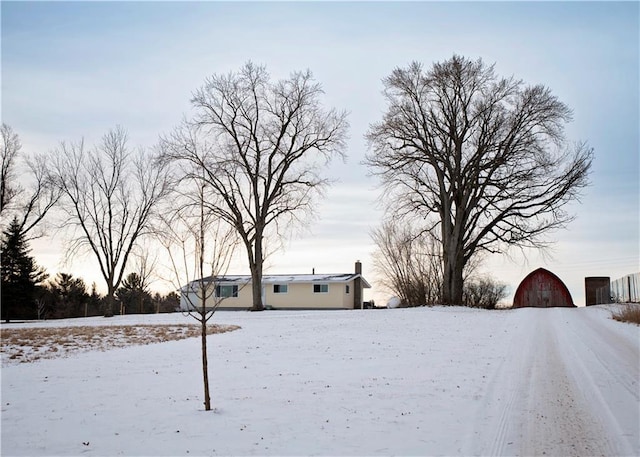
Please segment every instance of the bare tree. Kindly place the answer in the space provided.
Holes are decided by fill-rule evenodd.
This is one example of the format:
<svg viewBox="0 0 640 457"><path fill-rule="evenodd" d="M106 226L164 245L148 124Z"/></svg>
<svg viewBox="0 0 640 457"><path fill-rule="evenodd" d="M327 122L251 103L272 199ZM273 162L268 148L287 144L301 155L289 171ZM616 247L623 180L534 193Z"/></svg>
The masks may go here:
<svg viewBox="0 0 640 457"><path fill-rule="evenodd" d="M543 247L548 244L542 236L551 230L565 227L573 218L563 209L567 203L578 198L580 190L587 185L593 153L584 143L568 144L564 132L564 125L571 120L571 110L542 85L525 86L522 81L496 77L493 66L457 56L424 71L419 63L396 69L384 81L384 93L388 106L382 121L371 126L367 136L371 149L366 161L373 173L381 178L389 204L388 208L397 217L418 216L427 222L425 228L437 237L442 246L444 275L443 300L445 304L460 304L462 300L464 266L478 252L503 253L509 246L528 247Z"/></svg>
<svg viewBox="0 0 640 457"><path fill-rule="evenodd" d="M263 310L261 293L263 265L266 250L264 245L265 237L269 234L276 236L313 213L315 200L330 182L318 173L334 156L342 157L348 125L346 112L323 109L320 103L321 87L314 81L310 71L293 73L289 78L272 82L264 67L256 66L249 62L242 67L239 72L213 76L207 79L204 86L196 91L191 101L195 111L194 119L187 121L164 141L165 157L183 163L183 170L187 175L203 180L219 197L214 205L206 201L206 209L225 221L237 230L246 251L252 278L253 310Z"/></svg>
<svg viewBox="0 0 640 457"><path fill-rule="evenodd" d="M176 197L171 206L176 209L163 217L164 227L159 233L161 242L166 248L171 264L169 275L170 281L176 290L180 290L183 309L201 324L201 347L205 410L211 410L209 382L209 370L207 350L207 324L227 296L221 292L220 280L227 272L239 242L235 229L206 209L205 202L215 198L200 181L195 189L187 187L187 191L180 198Z"/></svg>
<svg viewBox="0 0 640 457"><path fill-rule="evenodd" d="M132 266L131 271L137 275L139 282L138 286L141 291L149 291L151 285L157 277L156 276L156 272L158 265L158 259L157 254L152 253L151 247L147 245L146 246L138 245L132 252L133 265ZM140 293L138 296L139 313L144 313L144 294Z"/></svg>
<svg viewBox="0 0 640 457"><path fill-rule="evenodd" d="M86 149L83 141L72 144L63 142L51 157L52 174L64 197L62 206L66 215L65 226L72 230L72 242L69 252L72 256L81 250L87 250L94 255L107 286L105 316L113 316L114 294L121 282L132 250L143 237L153 231L152 223L156 206L169 192L170 186L163 166L151 160L148 154L141 150L135 156L127 145L127 133L119 126L104 135L101 144L90 151Z"/></svg>
<svg viewBox="0 0 640 457"><path fill-rule="evenodd" d="M37 320L41 320L46 319L47 313L48 304L44 297L40 296L35 300L36 302Z"/></svg>
<svg viewBox="0 0 640 457"><path fill-rule="evenodd" d="M381 227L372 231L371 236L377 247L377 251L374 256L374 267L382 279L382 285L402 300L402 305L408 307L437 304L441 302L442 272L441 251L434 238L427 232L420 233L407 224L399 225L387 220Z"/></svg>
<svg viewBox="0 0 640 457"><path fill-rule="evenodd" d="M0 149L2 156L0 175L0 213L4 221L8 221L13 217L17 218L21 233L30 240L44 235L44 230L33 231L38 226L42 229L42 222L49 211L57 202L60 197L60 191L51 181L48 172L48 165L44 155L36 155L32 157L21 157L22 146L19 137L10 126L3 124L0 128L0 135L2 142ZM21 183L17 181L19 175Z"/></svg>

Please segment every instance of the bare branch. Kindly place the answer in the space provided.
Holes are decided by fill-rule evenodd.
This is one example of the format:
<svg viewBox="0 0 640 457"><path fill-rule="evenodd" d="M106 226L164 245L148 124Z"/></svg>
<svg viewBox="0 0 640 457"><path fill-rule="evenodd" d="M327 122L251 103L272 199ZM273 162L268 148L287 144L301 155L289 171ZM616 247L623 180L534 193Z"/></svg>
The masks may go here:
<svg viewBox="0 0 640 457"><path fill-rule="evenodd" d="M20 157L21 149L20 139L10 126L3 124L0 128L2 161L0 172L0 213L4 222L14 217L18 220L21 233L28 241L43 236L46 230L43 223L46 215L50 211L60 198L60 191L53 184L49 176L46 158L42 155ZM21 183L16 182L19 174Z"/></svg>
<svg viewBox="0 0 640 457"><path fill-rule="evenodd" d="M19 185L15 182L16 176L17 159L22 146L18 136L11 127L3 123L0 127L0 134L2 141L0 148L1 157L0 180L0 214L3 214L9 208L20 191Z"/></svg>

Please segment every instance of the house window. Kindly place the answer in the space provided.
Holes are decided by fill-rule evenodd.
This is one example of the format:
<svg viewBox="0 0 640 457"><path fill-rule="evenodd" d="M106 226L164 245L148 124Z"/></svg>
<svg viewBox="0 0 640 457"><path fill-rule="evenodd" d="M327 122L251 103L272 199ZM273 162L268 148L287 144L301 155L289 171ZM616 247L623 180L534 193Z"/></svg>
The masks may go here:
<svg viewBox="0 0 640 457"><path fill-rule="evenodd" d="M313 292L316 293L328 293L329 287L329 285L327 284L314 284L313 287Z"/></svg>
<svg viewBox="0 0 640 457"><path fill-rule="evenodd" d="M216 288L216 297L221 298L229 298L234 297L234 298L238 297L238 285L217 285Z"/></svg>
<svg viewBox="0 0 640 457"><path fill-rule="evenodd" d="M288 291L288 285L286 284L274 284L273 287L273 293L276 294L286 294Z"/></svg>
<svg viewBox="0 0 640 457"><path fill-rule="evenodd" d="M348 294L350 293L350 287L351 286L347 285L345 287L345 293Z"/></svg>

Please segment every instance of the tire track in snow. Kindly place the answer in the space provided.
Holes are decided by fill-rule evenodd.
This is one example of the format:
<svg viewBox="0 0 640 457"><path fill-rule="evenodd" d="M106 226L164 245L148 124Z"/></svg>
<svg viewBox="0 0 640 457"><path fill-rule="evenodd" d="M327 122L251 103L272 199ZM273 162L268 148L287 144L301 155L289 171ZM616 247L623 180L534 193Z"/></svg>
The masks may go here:
<svg viewBox="0 0 640 457"><path fill-rule="evenodd" d="M568 309L545 309L536 311L538 327L531 345L531 375L526 380L525 405L520 411L526 412L521 419L520 455L552 455L575 456L614 455L614 447L611 440L599 422L593 415L577 385L567 371L563 355L568 349L565 343L561 343L556 323L564 317Z"/></svg>
<svg viewBox="0 0 640 457"><path fill-rule="evenodd" d="M609 321L595 321L592 313L599 311L595 309L580 313L564 321L556 321L557 333L566 349L563 353L565 366L572 381L576 386L593 417L608 437L610 449L609 455L640 455L640 392L639 388L640 364L640 349L637 343L640 332L635 331L635 338L629 336L628 330L636 330L626 324Z"/></svg>
<svg viewBox="0 0 640 457"><path fill-rule="evenodd" d="M480 449L482 455L552 455L575 456L598 455L638 455L638 444L620 442L625 433L630 442L637 438L629 429L634 426L634 411L638 411L638 398L631 395L622 415L627 420L625 429L616 426L615 414L608 412L607 401L598 389L598 384L616 383L615 379L622 380L624 393L634 390L634 370L618 364L596 371L595 377L590 375L594 364L613 359L606 356L619 337L602 332L601 338L590 337L590 332L598 334L600 324L585 317L585 309L524 309L514 311L509 320L512 327L512 332L483 399L476 412L477 429L472 439L471 449ZM639 350L632 344L626 344L628 355L623 357L628 361ZM575 351L585 345L585 340L591 345L595 344L601 349ZM591 322L591 328L583 328ZM620 391L620 385L613 390Z"/></svg>
<svg viewBox="0 0 640 457"><path fill-rule="evenodd" d="M621 323L612 320L606 321L609 325L602 325L602 320L596 320L593 313L580 313L577 319L568 321L574 327L583 326L579 329L571 328L580 340L592 342L587 345L579 345L599 362L609 376L615 379L618 385L624 388L635 401L640 401L640 349L637 343L640 336L640 330L635 326L635 343L621 330L628 330L630 324Z"/></svg>
<svg viewBox="0 0 640 457"><path fill-rule="evenodd" d="M481 449L480 455L515 455L515 442L513 418L517 415L520 406L521 396L520 380L528 376L530 367L526 362L530 356L525 352L532 346L522 343L528 341L535 330L534 326L526 325L521 315L512 311L505 325L510 329L510 337L501 348L505 351L499 356L500 361L493 375L488 384L488 389L482 400L476 413L475 424L481 424L471 441L470 450Z"/></svg>

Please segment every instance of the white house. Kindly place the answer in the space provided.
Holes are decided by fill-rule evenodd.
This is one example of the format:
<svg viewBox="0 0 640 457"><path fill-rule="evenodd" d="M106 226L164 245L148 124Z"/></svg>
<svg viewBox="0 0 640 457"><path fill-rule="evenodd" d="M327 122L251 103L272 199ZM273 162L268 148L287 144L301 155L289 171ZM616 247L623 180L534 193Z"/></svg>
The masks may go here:
<svg viewBox="0 0 640 457"><path fill-rule="evenodd" d="M359 261L355 265L355 273L323 274L263 275L262 300L266 309L360 309L363 305L363 289L372 287L362 276L362 267ZM202 281L206 284L208 291L207 307L220 303L218 309L248 309L252 307L252 297L251 276L243 275L227 275L216 277L210 277L194 281L182 288L180 307L184 311L201 306L199 288Z"/></svg>

